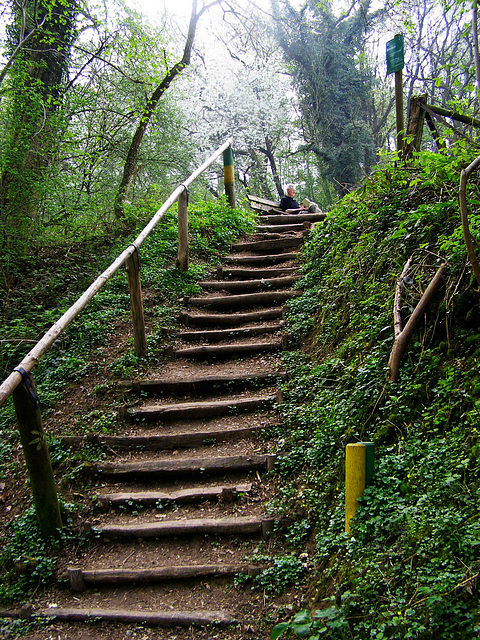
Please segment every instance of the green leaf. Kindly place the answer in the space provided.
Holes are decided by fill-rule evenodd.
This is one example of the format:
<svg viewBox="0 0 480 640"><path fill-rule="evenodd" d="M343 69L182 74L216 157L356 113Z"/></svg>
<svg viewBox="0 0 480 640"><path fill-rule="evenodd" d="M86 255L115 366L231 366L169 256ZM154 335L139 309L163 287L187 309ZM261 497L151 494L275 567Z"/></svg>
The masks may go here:
<svg viewBox="0 0 480 640"><path fill-rule="evenodd" d="M271 636L271 640L276 640L282 635L284 631L290 627L290 624L286 622L283 622L278 624L272 629Z"/></svg>

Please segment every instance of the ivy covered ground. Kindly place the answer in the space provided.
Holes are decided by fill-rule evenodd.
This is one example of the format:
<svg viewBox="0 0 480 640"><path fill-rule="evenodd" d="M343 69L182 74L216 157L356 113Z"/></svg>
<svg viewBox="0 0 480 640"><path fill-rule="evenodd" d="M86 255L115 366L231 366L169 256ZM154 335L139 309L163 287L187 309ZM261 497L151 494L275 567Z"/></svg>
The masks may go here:
<svg viewBox="0 0 480 640"><path fill-rule="evenodd" d="M413 163L380 169L357 191L343 199L314 232L304 251L303 295L290 304L289 328L300 349L285 356L291 372L281 407L284 418L282 479L276 510L295 511L308 534L306 545L311 564L303 579L310 585L308 608L275 627L271 637L329 638L462 639L480 636L478 585L480 566L480 366L479 291L468 264L461 228L458 195L460 169L474 158L458 150L453 157L421 153ZM394 338L393 307L396 280L411 255L413 265L405 281L402 315L404 324L441 263L449 265L444 283L417 330L401 362L398 383L387 382L387 365ZM345 445L359 441L375 443L376 469L373 484L366 489L349 536L344 533L344 469ZM479 179L472 178L468 191L472 230L478 238L480 219Z"/></svg>

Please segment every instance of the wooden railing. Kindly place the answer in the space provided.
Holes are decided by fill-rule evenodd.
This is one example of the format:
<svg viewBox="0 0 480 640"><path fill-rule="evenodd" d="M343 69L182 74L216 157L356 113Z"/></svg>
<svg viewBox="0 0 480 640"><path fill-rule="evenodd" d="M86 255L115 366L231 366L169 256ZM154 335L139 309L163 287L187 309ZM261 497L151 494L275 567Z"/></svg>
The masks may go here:
<svg viewBox="0 0 480 640"><path fill-rule="evenodd" d="M9 397L13 396L22 445L29 474L33 498L40 526L45 536L50 537L62 526L52 469L48 452L32 371L37 365L40 359L112 276L125 264L128 279L133 326L135 355L142 357L146 352L146 340L139 263L139 248L177 199L179 240L177 264L181 270L188 270L188 186L223 154L225 190L230 206L235 207L235 194L233 174L233 155L231 149L232 139L227 139L201 166L176 188L137 237L95 281L46 333L0 386L0 408L4 405Z"/></svg>

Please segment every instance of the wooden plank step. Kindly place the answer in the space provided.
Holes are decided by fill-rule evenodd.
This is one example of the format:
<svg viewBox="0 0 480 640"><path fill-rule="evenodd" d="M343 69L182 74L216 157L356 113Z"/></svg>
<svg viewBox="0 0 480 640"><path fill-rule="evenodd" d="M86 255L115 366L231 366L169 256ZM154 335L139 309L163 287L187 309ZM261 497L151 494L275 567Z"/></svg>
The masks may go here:
<svg viewBox="0 0 480 640"><path fill-rule="evenodd" d="M79 592L86 586L93 586L132 583L150 583L167 581L204 578L229 577L234 576L240 572L252 576L258 575L264 567L245 563L223 564L195 565L184 565L156 567L145 569L108 568L104 569L82 569L78 567L70 567L61 576L60 580L69 582L72 591Z"/></svg>
<svg viewBox="0 0 480 640"><path fill-rule="evenodd" d="M133 392L139 395L145 393L150 394L163 393L183 395L187 393L207 391L220 390L225 387L231 388L236 386L240 387L245 386L267 384L273 384L279 379L286 379L287 375L285 371L267 371L256 373L246 373L221 375L194 376L189 378L175 379L156 379L125 383Z"/></svg>
<svg viewBox="0 0 480 640"><path fill-rule="evenodd" d="M76 447L86 442L99 445L104 445L113 449L126 450L132 449L167 450L200 446L212 441L223 442L243 439L254 435L267 427L250 426L234 429L217 428L213 430L166 434L115 436L93 434L86 436L65 436L61 438L62 446Z"/></svg>
<svg viewBox="0 0 480 640"><path fill-rule="evenodd" d="M301 246L304 241L303 235L301 236L295 236L278 239L243 242L239 242L231 245L231 251L238 252L250 251L256 253L261 253L265 252L272 253L279 252L288 249Z"/></svg>
<svg viewBox="0 0 480 640"><path fill-rule="evenodd" d="M281 304L293 298L301 295L301 291L289 289L288 290L263 292L242 294L196 297L187 297L183 299L184 304L195 307L215 309L232 309L246 307L277 304Z"/></svg>
<svg viewBox="0 0 480 640"><path fill-rule="evenodd" d="M279 214L275 214L269 215L262 215L259 221L274 225L310 222L319 222L324 220L327 214L323 213L308 213L286 214L285 213Z"/></svg>
<svg viewBox="0 0 480 640"><path fill-rule="evenodd" d="M69 608L51 607L34 613L40 618L71 622L87 622L98 621L132 623L154 626L167 627L179 626L183 627L212 625L217 626L228 626L234 623L235 619L229 614L223 611L160 611L132 610L128 609L80 608Z"/></svg>
<svg viewBox="0 0 480 640"><path fill-rule="evenodd" d="M280 339L257 343L239 343L223 345L205 345L201 346L175 349L170 347L165 351L170 357L179 358L201 359L233 357L234 356L260 353L265 352L278 351L284 348L284 338Z"/></svg>
<svg viewBox="0 0 480 640"><path fill-rule="evenodd" d="M274 320L283 317L284 311L284 307L276 307L278 308L265 309L254 311L241 313L227 314L222 313L210 314L197 314L184 311L179 315L178 320L188 326L222 326L237 327L248 323Z"/></svg>
<svg viewBox="0 0 480 640"><path fill-rule="evenodd" d="M279 263L296 260L298 256L298 251L292 252L273 254L242 256L228 255L223 258L224 261L229 264L261 265L266 265Z"/></svg>
<svg viewBox="0 0 480 640"><path fill-rule="evenodd" d="M268 206L275 207L279 208L279 203L263 197L258 196L251 194L247 194L247 198L251 204L252 203L263 204Z"/></svg>
<svg viewBox="0 0 480 640"><path fill-rule="evenodd" d="M276 277L246 280L239 280L203 281L199 283L202 288L213 290L240 292L268 290L275 289L283 289L291 286L301 278L297 274L296 276Z"/></svg>
<svg viewBox="0 0 480 640"><path fill-rule="evenodd" d="M84 471L90 475L98 475L106 479L112 478L116 479L125 478L143 478L147 479L162 477L166 478L193 475L204 475L222 473L237 473L261 470L272 470L276 459L276 455L251 455L247 456L227 456L208 458L182 458L138 461L134 462L103 462L95 463L85 462Z"/></svg>
<svg viewBox="0 0 480 640"><path fill-rule="evenodd" d="M178 338L187 341L197 341L218 342L224 340L230 340L236 338L246 338L257 335L262 335L275 333L282 330L285 327L283 321L272 325L248 327L246 328L239 328L220 330L205 330L185 331L177 333Z"/></svg>
<svg viewBox="0 0 480 640"><path fill-rule="evenodd" d="M236 535L258 533L264 531L275 520L254 516L241 516L226 518L204 518L165 520L143 523L136 522L129 524L101 524L92 528L92 532L107 537L139 537L143 538L150 537L215 534L226 535Z"/></svg>
<svg viewBox="0 0 480 640"><path fill-rule="evenodd" d="M301 232L307 230L311 228L311 222L306 221L302 223L282 224L276 225L258 225L256 229L259 233L272 234L290 232Z"/></svg>
<svg viewBox="0 0 480 640"><path fill-rule="evenodd" d="M165 492L167 491L146 491L124 492L101 494L96 495L96 502L99 508L104 509L111 507L118 507L132 504L146 506L155 506L159 504L180 503L191 503L200 502L206 500L217 500L221 499L227 502L233 502L235 498L238 494L250 493L252 489L252 483L239 484L193 487Z"/></svg>
<svg viewBox="0 0 480 640"><path fill-rule="evenodd" d="M217 272L217 277L220 279L231 278L248 280L249 279L272 278L283 276L296 274L299 271L297 267L286 266L282 267L276 267L267 269L257 268L237 268L233 267L229 268L223 267L218 267Z"/></svg>
<svg viewBox="0 0 480 640"><path fill-rule="evenodd" d="M227 400L218 400L180 403L172 404L160 404L148 405L143 407L131 408L124 407L120 412L123 417L135 419L150 420L179 420L189 418L197 418L212 417L240 412L249 412L269 408L277 399L277 395L264 395L246 398L231 398Z"/></svg>

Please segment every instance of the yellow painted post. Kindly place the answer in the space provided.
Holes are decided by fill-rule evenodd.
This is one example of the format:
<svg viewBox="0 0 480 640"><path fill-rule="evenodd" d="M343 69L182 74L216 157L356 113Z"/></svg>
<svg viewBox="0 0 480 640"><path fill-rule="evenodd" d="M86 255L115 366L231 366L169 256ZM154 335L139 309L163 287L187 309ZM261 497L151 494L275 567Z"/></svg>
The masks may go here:
<svg viewBox="0 0 480 640"><path fill-rule="evenodd" d="M346 450L346 458L345 479L346 483L345 498L345 530L348 534L350 530L350 521L355 514L358 504L358 500L363 494L366 487L370 482L373 476L374 470L374 447L373 443L356 443L347 445Z"/></svg>
<svg viewBox="0 0 480 640"><path fill-rule="evenodd" d="M236 205L235 190L234 161L233 160L233 152L231 146L223 152L224 176L224 183L225 193L227 197L229 205L234 209Z"/></svg>

